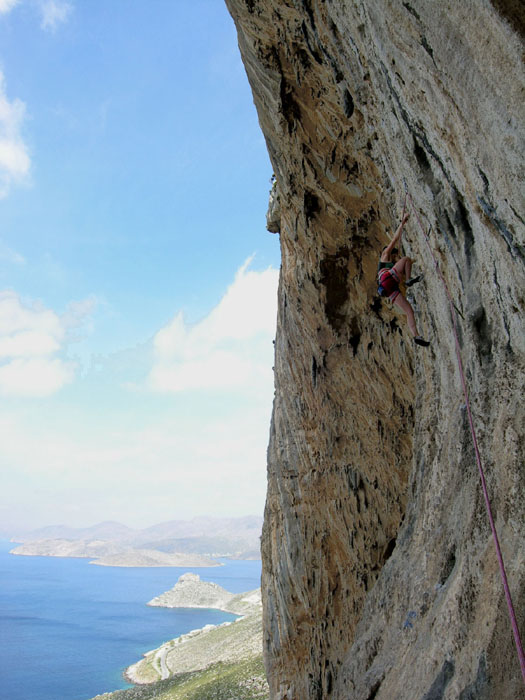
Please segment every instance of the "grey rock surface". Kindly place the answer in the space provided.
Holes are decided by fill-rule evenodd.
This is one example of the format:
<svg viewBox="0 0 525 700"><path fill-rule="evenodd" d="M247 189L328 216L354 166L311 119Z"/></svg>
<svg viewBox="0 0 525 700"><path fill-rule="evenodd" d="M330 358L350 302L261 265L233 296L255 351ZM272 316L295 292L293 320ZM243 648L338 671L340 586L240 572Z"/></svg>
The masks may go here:
<svg viewBox="0 0 525 700"><path fill-rule="evenodd" d="M525 91L523 24L514 2L471 0L465 2L369 0L225 0L237 26L240 47L279 189L282 263L275 365L276 391L269 448L268 493L262 544L265 657L272 697L281 700L337 699L376 700L519 698L523 688L465 412L448 300L425 241L424 232L457 308L459 341L488 486L519 623L523 634L525 607L524 413L525 209L524 195ZM415 347L402 316L376 296L377 257L402 216L405 180L414 203L403 246L426 277L410 293L420 331L433 342L429 349Z"/></svg>

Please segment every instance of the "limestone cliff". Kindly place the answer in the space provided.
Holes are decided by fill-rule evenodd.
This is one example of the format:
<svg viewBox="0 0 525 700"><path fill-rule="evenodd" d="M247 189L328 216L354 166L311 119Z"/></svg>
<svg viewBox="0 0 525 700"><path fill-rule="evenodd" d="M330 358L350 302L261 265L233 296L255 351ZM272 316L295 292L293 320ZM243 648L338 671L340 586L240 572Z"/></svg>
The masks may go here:
<svg viewBox="0 0 525 700"><path fill-rule="evenodd" d="M523 634L525 601L523 466L524 384L524 136L523 3L500 0L409 0L225 0L238 28L239 44L277 180L268 224L280 233L282 256L275 366L276 393L269 446L268 493L262 546L265 658L273 698L301 700L326 698L376 700L519 698L523 688L465 414L447 299L413 215L403 245L426 277L411 293L420 330L433 341L430 349L415 348L403 317L376 296L377 254L401 218L405 179L459 311L460 343L484 465L514 602Z"/></svg>

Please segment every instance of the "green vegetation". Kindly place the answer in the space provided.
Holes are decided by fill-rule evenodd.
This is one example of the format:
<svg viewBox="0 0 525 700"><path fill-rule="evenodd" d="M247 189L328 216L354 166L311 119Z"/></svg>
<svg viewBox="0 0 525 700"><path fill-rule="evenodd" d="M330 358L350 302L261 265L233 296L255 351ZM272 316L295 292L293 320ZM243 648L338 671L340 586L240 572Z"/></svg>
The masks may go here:
<svg viewBox="0 0 525 700"><path fill-rule="evenodd" d="M262 659L262 655L234 663L218 663L200 671L180 674L170 679L130 689L97 696L97 700L233 700L268 700L269 694Z"/></svg>

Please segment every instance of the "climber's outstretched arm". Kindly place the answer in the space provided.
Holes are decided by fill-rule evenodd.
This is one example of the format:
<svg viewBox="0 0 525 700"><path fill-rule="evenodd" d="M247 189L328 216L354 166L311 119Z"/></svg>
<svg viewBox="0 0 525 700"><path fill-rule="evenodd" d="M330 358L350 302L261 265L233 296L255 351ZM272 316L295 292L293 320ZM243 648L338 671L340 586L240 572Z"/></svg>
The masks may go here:
<svg viewBox="0 0 525 700"><path fill-rule="evenodd" d="M393 248L398 244L401 238L404 226L408 220L410 215L407 211L403 217L401 222L393 237L390 242L387 246L382 252L381 257L381 262L388 262L392 253Z"/></svg>

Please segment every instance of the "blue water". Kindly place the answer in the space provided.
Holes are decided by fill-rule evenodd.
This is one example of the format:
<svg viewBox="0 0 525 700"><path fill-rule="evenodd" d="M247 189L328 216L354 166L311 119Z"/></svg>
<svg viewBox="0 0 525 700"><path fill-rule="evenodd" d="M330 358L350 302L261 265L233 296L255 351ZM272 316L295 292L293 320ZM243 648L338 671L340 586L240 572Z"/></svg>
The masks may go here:
<svg viewBox="0 0 525 700"><path fill-rule="evenodd" d="M97 694L128 687L122 676L123 669L141 658L142 654L179 635L208 624L215 624L235 619L233 615L212 610L170 609L149 607L145 604L155 596L171 588L182 574L191 571L200 575L201 579L215 582L232 592L242 592L260 587L261 562L222 560L225 566L214 568L114 568L90 565L87 559L68 559L14 556L7 553L16 545L0 540L0 697L12 700L86 700Z"/></svg>

